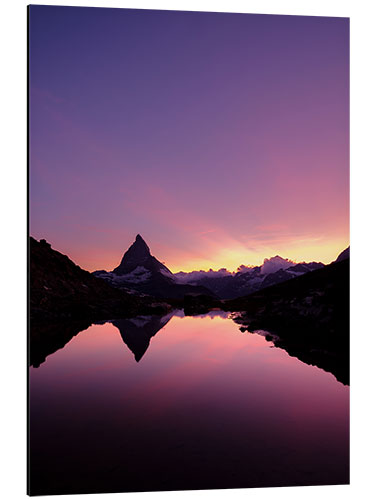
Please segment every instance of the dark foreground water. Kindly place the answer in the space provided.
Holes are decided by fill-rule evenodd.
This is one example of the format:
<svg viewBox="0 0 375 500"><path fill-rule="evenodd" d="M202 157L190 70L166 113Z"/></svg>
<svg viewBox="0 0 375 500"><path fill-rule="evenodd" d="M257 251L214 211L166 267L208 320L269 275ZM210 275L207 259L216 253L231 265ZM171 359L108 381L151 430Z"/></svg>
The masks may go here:
<svg viewBox="0 0 375 500"><path fill-rule="evenodd" d="M75 337L62 349L52 354L37 368L30 368L30 493L35 494L76 493L308 485L343 484L349 482L349 388L338 382L333 375L293 358L258 334L242 333L226 313L213 313L200 317L185 317L181 314L159 318L143 317L92 326Z"/></svg>

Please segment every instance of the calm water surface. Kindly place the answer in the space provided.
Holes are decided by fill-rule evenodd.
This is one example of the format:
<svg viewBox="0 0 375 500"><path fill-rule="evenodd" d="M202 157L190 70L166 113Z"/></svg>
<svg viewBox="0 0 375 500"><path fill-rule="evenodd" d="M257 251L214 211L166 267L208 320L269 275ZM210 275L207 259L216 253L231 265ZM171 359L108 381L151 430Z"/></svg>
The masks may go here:
<svg viewBox="0 0 375 500"><path fill-rule="evenodd" d="M139 318L92 326L75 337L62 349L50 355L39 368L30 368L30 478L32 494L222 488L348 483L349 478L349 388L338 382L333 375L293 358L258 334L242 333L225 312L196 317L185 317L178 313L161 318Z"/></svg>

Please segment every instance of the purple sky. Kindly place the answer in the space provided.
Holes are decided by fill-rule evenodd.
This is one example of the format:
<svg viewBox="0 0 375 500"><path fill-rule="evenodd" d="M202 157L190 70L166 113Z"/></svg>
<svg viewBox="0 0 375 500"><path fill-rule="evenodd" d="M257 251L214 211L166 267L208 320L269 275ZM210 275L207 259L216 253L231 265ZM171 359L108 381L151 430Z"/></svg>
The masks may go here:
<svg viewBox="0 0 375 500"><path fill-rule="evenodd" d="M153 253L173 271L226 267L232 270L241 264L256 264L276 253L294 260L332 261L349 241L349 20L334 18L36 6L30 7L30 226L33 237L44 238L87 270L114 268L138 232L146 239Z"/></svg>

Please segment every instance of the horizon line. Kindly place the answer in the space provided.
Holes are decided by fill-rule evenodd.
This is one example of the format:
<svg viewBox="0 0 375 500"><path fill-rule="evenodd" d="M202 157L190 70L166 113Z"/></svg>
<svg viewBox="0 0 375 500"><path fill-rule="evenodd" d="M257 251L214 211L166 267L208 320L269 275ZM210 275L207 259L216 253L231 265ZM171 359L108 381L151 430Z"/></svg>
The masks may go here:
<svg viewBox="0 0 375 500"><path fill-rule="evenodd" d="M165 260L157 258L150 250L150 254L162 263L170 270L172 274L185 273L187 274L195 272L203 272L207 273L211 271L214 272L225 271L231 274L235 274L241 267L250 268L261 267L266 261L278 257L286 261L290 261L292 265L313 262L317 262L326 265L333 263L340 254L342 252L348 248L350 248L350 240L348 244L338 251L335 258L331 259L310 260L308 259L295 259L281 256L279 253L261 258L262 262L258 264L249 264L240 263L235 269L231 269L225 266L213 266L202 268L194 267L188 271L178 266L178 271L171 269L176 269L177 266L168 266ZM79 259L74 258L72 254L57 248L45 238L41 238L39 239L30 233L29 237L34 239L39 242L43 240L50 245L52 249L66 256L82 269L91 273L100 270L105 270L106 272L110 272L118 266L118 264L101 266L94 266L90 269L91 266L84 266L79 263ZM136 237L135 237L133 242L123 252L121 256L116 262L120 262L124 254L135 241ZM143 240L147 244L143 237L138 233L137 233ZM193 267L188 265L183 268L190 268ZM105 268L112 268L109 271Z"/></svg>

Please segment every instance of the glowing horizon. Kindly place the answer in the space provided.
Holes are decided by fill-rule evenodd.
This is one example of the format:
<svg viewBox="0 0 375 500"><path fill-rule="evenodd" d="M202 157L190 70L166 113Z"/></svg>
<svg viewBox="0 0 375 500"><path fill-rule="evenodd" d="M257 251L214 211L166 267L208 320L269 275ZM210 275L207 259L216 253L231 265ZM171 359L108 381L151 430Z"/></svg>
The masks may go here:
<svg viewBox="0 0 375 500"><path fill-rule="evenodd" d="M30 232L35 238L48 240L53 248L67 255L85 270L114 269L138 232L143 236L153 254L173 272L226 268L233 272L239 265L258 265L275 254L296 261L332 262L349 243L349 20L344 18L210 13L43 6L30 6L29 145L30 190Z"/></svg>
<svg viewBox="0 0 375 500"><path fill-rule="evenodd" d="M314 261L326 264L333 262L342 251L349 246L349 240L339 240L330 245L320 247L316 245L298 247L297 245L290 249L284 247L282 251L268 247L268 253L262 254L257 254L253 252L243 253L224 248L220 245L217 255L212 260L206 259L191 259L179 264L174 264L173 258L166 259L159 253L157 256L153 250L152 245L146 238L146 243L149 245L151 254L155 256L158 260L164 263L172 273L198 271L204 271L224 269L234 273L241 265L250 266L258 266L263 264L264 260L278 255L283 258L297 263L302 262L310 262ZM114 252L102 256L102 259L98 265L94 264L99 260L93 255L93 261L86 260L85 255L70 255L68 250L64 251L52 244L52 248L62 253L67 253L69 257L82 268L91 272L97 270L103 270L110 271L119 265L124 253L134 241L135 236L124 249L121 254L114 256ZM231 255L231 259L227 259L228 266L224 264L226 255Z"/></svg>

